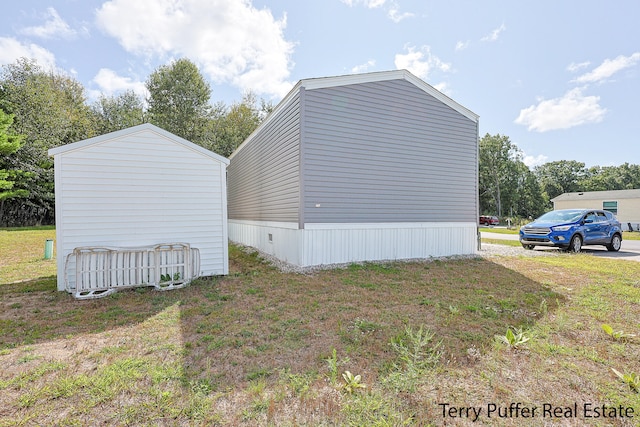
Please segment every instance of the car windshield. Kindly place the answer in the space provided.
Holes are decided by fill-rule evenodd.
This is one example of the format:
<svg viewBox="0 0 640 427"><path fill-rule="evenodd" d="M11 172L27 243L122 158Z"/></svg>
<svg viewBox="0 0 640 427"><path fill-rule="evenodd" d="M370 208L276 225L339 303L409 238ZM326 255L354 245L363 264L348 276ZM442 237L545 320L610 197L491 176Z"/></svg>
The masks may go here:
<svg viewBox="0 0 640 427"><path fill-rule="evenodd" d="M580 219L584 212L585 211L579 210L560 210L558 211L551 211L543 215L537 219L537 221L548 222L574 222Z"/></svg>

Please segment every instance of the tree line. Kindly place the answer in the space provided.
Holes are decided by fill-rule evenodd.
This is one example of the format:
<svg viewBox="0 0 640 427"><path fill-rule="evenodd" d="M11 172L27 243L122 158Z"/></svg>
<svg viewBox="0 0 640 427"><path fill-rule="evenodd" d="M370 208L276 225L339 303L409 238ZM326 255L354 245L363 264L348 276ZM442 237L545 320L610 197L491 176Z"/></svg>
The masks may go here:
<svg viewBox="0 0 640 427"><path fill-rule="evenodd" d="M0 72L0 226L54 224L54 179L53 162L47 153L48 149L144 123L151 123L223 156L228 157L256 128L274 106L250 93L231 105L211 101L212 90L194 63L187 59L180 59L159 67L150 74L145 83L148 95L145 99L131 90L112 96L101 95L96 101L89 102L84 87L70 75L44 70L33 60L22 58L12 64L3 66ZM620 166L586 168L584 163L573 161L550 162L531 169L524 164L522 152L507 136L486 134L479 142L479 196L481 213L503 217L535 217L552 208L550 200L565 192L640 188L640 166L626 163Z"/></svg>
<svg viewBox="0 0 640 427"><path fill-rule="evenodd" d="M625 163L619 166L595 166L587 168L584 163L571 160L551 161L531 169L524 164L522 151L507 136L486 134L479 142L479 196L481 213L500 217L521 218L536 217L553 208L552 199L566 192L619 190L628 189L640 189L640 165Z"/></svg>
<svg viewBox="0 0 640 427"><path fill-rule="evenodd" d="M47 153L48 149L144 123L150 123L226 157L251 133L274 107L269 103L259 99L252 93L245 94L241 100L230 105L211 101L212 90L194 63L187 59L180 59L159 67L144 82L149 94L145 99L131 90L112 96L102 95L95 101L89 103L84 86L71 76L40 67L35 60L21 58L14 63L3 66L0 75L0 226L54 224L54 179L53 162Z"/></svg>

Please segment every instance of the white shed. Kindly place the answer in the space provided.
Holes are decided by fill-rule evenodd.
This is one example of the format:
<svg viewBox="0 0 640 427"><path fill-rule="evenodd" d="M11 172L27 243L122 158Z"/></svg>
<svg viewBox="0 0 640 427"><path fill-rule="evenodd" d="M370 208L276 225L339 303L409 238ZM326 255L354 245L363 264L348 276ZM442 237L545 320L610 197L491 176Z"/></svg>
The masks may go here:
<svg viewBox="0 0 640 427"><path fill-rule="evenodd" d="M191 277L228 274L228 255L226 173L227 159L151 124L137 126L51 149L48 154L54 158L55 171L56 233L58 289L76 293L77 297L94 297L94 289L103 292L116 285L151 285L170 275L168 286L186 272L173 268L181 262L191 269ZM167 266L153 272L153 263L162 260ZM81 269L80 262L83 249L88 254ZM111 259L106 261L97 255L112 253ZM89 289L82 294L83 286Z"/></svg>

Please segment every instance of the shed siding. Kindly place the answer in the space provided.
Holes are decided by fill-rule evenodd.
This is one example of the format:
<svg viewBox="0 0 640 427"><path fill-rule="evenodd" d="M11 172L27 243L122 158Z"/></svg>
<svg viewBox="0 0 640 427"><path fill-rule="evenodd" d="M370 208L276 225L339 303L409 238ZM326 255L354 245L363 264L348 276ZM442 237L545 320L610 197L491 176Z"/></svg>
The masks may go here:
<svg viewBox="0 0 640 427"><path fill-rule="evenodd" d="M58 258L59 272L64 271L63 258L77 246L141 246L162 243L183 242L199 249L201 256L201 275L227 274L227 247L225 165L150 131L127 134L116 139L55 155L56 179L56 208L58 235L58 250L63 256Z"/></svg>
<svg viewBox="0 0 640 427"><path fill-rule="evenodd" d="M456 222L477 222L477 124L405 80L384 81L310 90L305 90L304 117L303 127L305 131L303 167L304 223Z"/></svg>
<svg viewBox="0 0 640 427"><path fill-rule="evenodd" d="M271 121L257 131L248 144L232 156L228 171L228 202L229 218L263 221L298 222L300 190L299 179L299 148L300 134L299 111L299 96L295 96L288 105Z"/></svg>

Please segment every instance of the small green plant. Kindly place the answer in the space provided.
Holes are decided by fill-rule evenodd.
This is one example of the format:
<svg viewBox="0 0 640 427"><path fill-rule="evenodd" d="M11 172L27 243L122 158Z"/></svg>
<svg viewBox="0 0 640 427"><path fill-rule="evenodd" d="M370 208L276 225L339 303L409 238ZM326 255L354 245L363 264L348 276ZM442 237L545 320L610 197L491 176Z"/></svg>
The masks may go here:
<svg viewBox="0 0 640 427"><path fill-rule="evenodd" d="M449 308L448 308L451 315L457 315L459 312L459 308L456 306L449 305Z"/></svg>
<svg viewBox="0 0 640 427"><path fill-rule="evenodd" d="M614 373L626 384L628 385L631 390L640 393L640 375L633 372L624 374L620 372L613 368L611 368Z"/></svg>
<svg viewBox="0 0 640 427"><path fill-rule="evenodd" d="M626 333L624 332L620 330L621 331L615 331L610 325L606 324L602 324L602 328L605 333L612 337L616 340L622 340L620 341L628 340L636 336L634 335L636 334Z"/></svg>
<svg viewBox="0 0 640 427"><path fill-rule="evenodd" d="M342 375L345 382L343 386L344 390L351 394L358 389L367 388L365 384L361 383L361 375L356 375L354 376L351 372L347 370Z"/></svg>
<svg viewBox="0 0 640 427"><path fill-rule="evenodd" d="M329 373L329 378L330 382L333 386L337 386L338 376L337 378L338 372L338 366L346 364L351 360L348 358L338 360L337 355L337 351L334 347L332 350L332 356L324 360L327 362Z"/></svg>
<svg viewBox="0 0 640 427"><path fill-rule="evenodd" d="M176 272L173 274L173 278L170 274L161 274L160 278L162 282L179 281L181 276L180 272Z"/></svg>
<svg viewBox="0 0 640 427"><path fill-rule="evenodd" d="M521 345L530 340L526 335L521 328L514 328L508 328L505 335L494 335L497 342L505 344L511 348L517 349Z"/></svg>
<svg viewBox="0 0 640 427"><path fill-rule="evenodd" d="M390 345L398 357L400 364L396 364L396 368L400 370L411 371L420 371L431 368L437 364L440 358L441 354L440 348L442 344L441 342L431 343L434 337L434 333L426 330L421 326L416 332L410 327L406 327L404 333L391 339Z"/></svg>
<svg viewBox="0 0 640 427"><path fill-rule="evenodd" d="M389 344L396 354L397 358L393 363L393 369L382 381L388 386L397 391L405 391L414 392L416 386L419 382L424 380L426 373L437 365L442 354L441 347L443 341L433 342L434 334L421 326L416 332L410 327L406 327L403 333L397 336L392 338Z"/></svg>
<svg viewBox="0 0 640 427"><path fill-rule="evenodd" d="M539 310L540 314L544 316L545 315L548 313L548 305L546 299L542 299L541 304L540 302Z"/></svg>

